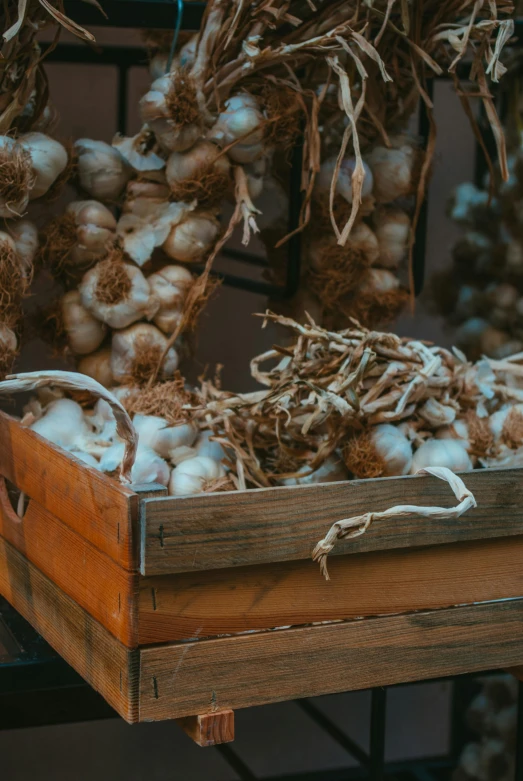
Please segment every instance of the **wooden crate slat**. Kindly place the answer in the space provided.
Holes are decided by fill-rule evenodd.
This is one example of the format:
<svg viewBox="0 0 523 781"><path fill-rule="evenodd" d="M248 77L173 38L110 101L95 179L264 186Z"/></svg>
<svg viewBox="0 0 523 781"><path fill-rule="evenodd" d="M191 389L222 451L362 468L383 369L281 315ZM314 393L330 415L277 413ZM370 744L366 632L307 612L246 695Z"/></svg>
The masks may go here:
<svg viewBox="0 0 523 781"><path fill-rule="evenodd" d="M45 508L127 569L136 568L136 558L132 542L132 524L133 504L136 500L133 491L71 457L32 431L21 426L19 422L0 411L0 473Z"/></svg>
<svg viewBox="0 0 523 781"><path fill-rule="evenodd" d="M11 545L0 536L0 592L13 606L78 673L129 723L137 722L138 717L138 695L139 651L131 651L120 643Z"/></svg>
<svg viewBox="0 0 523 781"><path fill-rule="evenodd" d="M29 502L22 521L11 511L4 498L0 502L0 535L13 545L39 569L125 645L129 647L137 647L137 604L138 576L125 570L33 500Z"/></svg>
<svg viewBox="0 0 523 781"><path fill-rule="evenodd" d="M315 622L438 608L523 595L523 536L421 548L335 557L328 563L331 579L328 583L321 576L318 565L311 561L287 562L179 575L144 578L140 581L138 641L143 645L175 640L291 625L295 626Z"/></svg>
<svg viewBox="0 0 523 781"><path fill-rule="evenodd" d="M140 651L140 720L158 720L179 717L209 710L211 704L218 709L236 709L298 698L518 665L523 662L523 598L403 615L372 618L335 624L307 627L147 648Z"/></svg>
<svg viewBox="0 0 523 781"><path fill-rule="evenodd" d="M314 544L322 538L334 521L371 511L381 511L398 504L453 506L454 498L447 484L433 477L412 476L295 487L287 487L174 498L145 499L142 508L141 572L145 575L159 575L309 558ZM340 542L333 553L356 553L416 546L426 546L461 541L523 534L523 483L519 469L488 469L466 473L462 478L478 500L478 507L456 520L397 519L373 523L366 534L356 539Z"/></svg>

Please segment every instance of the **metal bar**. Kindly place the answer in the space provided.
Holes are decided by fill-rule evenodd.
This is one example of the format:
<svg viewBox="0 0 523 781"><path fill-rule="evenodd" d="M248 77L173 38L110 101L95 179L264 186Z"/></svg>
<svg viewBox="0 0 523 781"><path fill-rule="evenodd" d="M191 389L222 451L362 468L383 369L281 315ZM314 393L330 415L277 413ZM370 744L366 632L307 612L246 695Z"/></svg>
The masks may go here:
<svg viewBox="0 0 523 781"><path fill-rule="evenodd" d="M424 199L422 203L416 228L415 243L413 251L413 273L414 293L416 297L422 292L425 274L426 244L427 235L430 181L429 180ZM419 134L423 140L423 146L426 147L429 135L430 128L429 113L424 101L420 99L419 114ZM434 79L429 79L427 86L427 94L432 101L434 90Z"/></svg>
<svg viewBox="0 0 523 781"><path fill-rule="evenodd" d="M518 680L518 715L516 741L515 774L515 781L523 781L523 682Z"/></svg>
<svg viewBox="0 0 523 781"><path fill-rule="evenodd" d="M124 65L128 67L148 67L147 56L143 48L137 47L118 46L88 47L82 44L60 44L46 55L48 46L42 46L43 55L47 62L83 64L90 65Z"/></svg>
<svg viewBox="0 0 523 781"><path fill-rule="evenodd" d="M215 746L215 749L235 772L242 781L257 781L257 776L254 775L250 769L236 753L228 743Z"/></svg>
<svg viewBox="0 0 523 781"><path fill-rule="evenodd" d="M295 702L312 720L326 732L354 758L364 767L368 768L370 765L370 756L353 740L345 733L330 719L321 711L308 699L300 699Z"/></svg>
<svg viewBox="0 0 523 781"><path fill-rule="evenodd" d="M249 252L232 248L226 246L221 249L220 254L231 259L245 262L251 265L264 268L268 268L268 264L265 258Z"/></svg>
<svg viewBox="0 0 523 781"><path fill-rule="evenodd" d="M383 781L385 773L385 744L386 722L386 703L387 689L384 687L372 688L371 701L370 746L370 781Z"/></svg>
<svg viewBox="0 0 523 781"><path fill-rule="evenodd" d="M80 0L65 0L65 13L79 24L89 26L107 26L125 28L156 29L174 29L176 17L173 13L173 5L172 0L103 0L103 10L107 16L103 15L98 8ZM184 3L183 21L181 26L181 30L199 30L206 6L206 2L195 2Z"/></svg>
<svg viewBox="0 0 523 781"><path fill-rule="evenodd" d="M121 63L118 67L117 94L117 125L118 131L125 136L127 124L127 108L128 86L128 67Z"/></svg>

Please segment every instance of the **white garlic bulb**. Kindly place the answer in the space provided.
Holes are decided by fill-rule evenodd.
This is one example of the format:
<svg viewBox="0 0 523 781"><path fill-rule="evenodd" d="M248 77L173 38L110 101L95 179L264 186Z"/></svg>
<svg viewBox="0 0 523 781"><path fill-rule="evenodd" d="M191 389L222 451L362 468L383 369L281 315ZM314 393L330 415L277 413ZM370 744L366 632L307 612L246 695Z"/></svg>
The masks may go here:
<svg viewBox="0 0 523 781"><path fill-rule="evenodd" d="M436 428L443 426L448 426L453 423L456 417L456 409L450 405L443 403L432 397L423 402L425 403L418 408L418 413L422 419L428 423L431 427Z"/></svg>
<svg viewBox="0 0 523 781"><path fill-rule="evenodd" d="M508 417L512 411L521 415L523 421L523 404L505 404L498 410L490 415L488 419L490 429L496 441L500 440L502 436L504 427Z"/></svg>
<svg viewBox="0 0 523 781"><path fill-rule="evenodd" d="M19 144L29 153L35 178L29 197L31 200L45 195L66 167L68 162L68 155L62 144L46 135L38 132L32 132L22 135L18 140Z"/></svg>
<svg viewBox="0 0 523 781"><path fill-rule="evenodd" d="M170 469L168 465L154 450L139 443L137 449L135 461L131 470L131 479L134 484L143 484L158 483L165 486L169 483ZM116 471L119 467L123 459L124 453L124 443L115 443L111 447L107 448L100 459L99 468L104 472L111 473Z"/></svg>
<svg viewBox="0 0 523 781"><path fill-rule="evenodd" d="M46 408L43 416L30 426L33 431L57 445L67 450L73 449L78 450L83 450L85 444L91 433L89 428L84 418L82 407L71 399L62 398L51 402Z"/></svg>
<svg viewBox="0 0 523 781"><path fill-rule="evenodd" d="M28 151L12 138L8 136L0 136L0 216L6 218L21 216L26 210L29 200L29 194L35 180L35 175L32 170L31 159Z"/></svg>
<svg viewBox="0 0 523 781"><path fill-rule="evenodd" d="M171 73L160 75L152 84L149 90L140 101L140 110L143 121L151 128L162 147L171 151L182 152L190 148L197 141L201 134L201 125L195 89L188 75L184 70L180 69ZM185 91L186 97L191 96L194 102L194 110L190 110L190 101L185 102L186 113L189 106L189 112L184 115L177 116L176 95Z"/></svg>
<svg viewBox="0 0 523 781"><path fill-rule="evenodd" d="M61 303L62 317L65 330L67 334L68 343L73 353L83 355L91 353L99 347L105 337L106 331L106 326L98 320L82 305L79 291L73 290L66 293L63 297Z"/></svg>
<svg viewBox="0 0 523 781"><path fill-rule="evenodd" d="M156 367L161 355L167 346L167 339L154 325L140 323L119 331L114 331L112 339L111 368L115 381L125 382L131 379L139 383L146 381L152 374ZM179 361L178 353L174 347L170 347L164 360L160 374L161 379L171 378L178 367Z"/></svg>
<svg viewBox="0 0 523 781"><path fill-rule="evenodd" d="M183 303L187 293L193 282L193 276L184 266L168 265L158 271L150 275L147 279L151 291L156 297L160 303L160 308L169 308L179 306Z"/></svg>
<svg viewBox="0 0 523 781"><path fill-rule="evenodd" d="M18 347L18 341L14 332L6 325L0 322L0 379L4 373L10 370L12 364Z"/></svg>
<svg viewBox="0 0 523 781"><path fill-rule="evenodd" d="M113 244L116 234L116 220L107 207L97 201L88 200L86 201L74 201L67 205L66 213L74 216L76 226L76 241L71 250L68 257L72 264L80 267L89 266L106 255L108 250Z"/></svg>
<svg viewBox="0 0 523 781"><path fill-rule="evenodd" d="M415 166L419 157L419 151L412 140L406 136L390 137L392 148L378 145L366 156L366 161L372 170L374 182L373 189L373 195L378 203L390 203L397 199L411 194L415 185L414 176Z"/></svg>
<svg viewBox="0 0 523 781"><path fill-rule="evenodd" d="M344 198L348 203L352 203L353 196L352 183L352 178L356 165L356 160L352 157L347 157L342 161L336 185L335 192ZM337 161L334 157L326 160L322 163L316 181L316 187L317 191L325 191L327 194L330 190L333 176L336 168ZM362 187L361 198L367 198L372 194L373 188L373 174L371 169L364 161L363 165L365 176Z"/></svg>
<svg viewBox="0 0 523 781"><path fill-rule="evenodd" d="M207 484L221 477L225 477L225 471L222 465L210 458L203 456L197 456L197 457L185 460L173 469L169 483L169 495L184 496L202 493L205 489Z"/></svg>
<svg viewBox="0 0 523 781"><path fill-rule="evenodd" d="M108 259L99 263L85 274L78 288L83 306L87 309L97 318L115 329L124 328L142 318L152 319L159 308L159 302L156 297L152 295L147 280L136 266L118 261Z"/></svg>
<svg viewBox="0 0 523 781"><path fill-rule="evenodd" d="M212 214L192 212L179 224L173 227L164 243L161 247L168 256L176 260L189 263L201 261L214 244L219 232L219 224Z"/></svg>
<svg viewBox="0 0 523 781"><path fill-rule="evenodd" d="M406 256L410 232L410 219L407 213L400 209L389 208L376 210L373 216L373 221L375 233L379 246L379 265L385 268L396 269Z"/></svg>
<svg viewBox="0 0 523 781"><path fill-rule="evenodd" d="M185 153L173 152L168 158L166 170L166 178L174 194L185 181L197 181L209 171L224 177L229 176L230 164L226 154L221 154L217 146L209 141L202 140L198 142Z"/></svg>
<svg viewBox="0 0 523 781"><path fill-rule="evenodd" d="M99 469L99 462L94 456L89 453L78 450L71 450L70 454L81 461L88 466L93 467Z"/></svg>
<svg viewBox="0 0 523 781"><path fill-rule="evenodd" d="M114 382L111 366L111 347L106 347L82 358L77 365L78 372L93 378L102 385L107 388L111 388Z"/></svg>
<svg viewBox="0 0 523 781"><path fill-rule="evenodd" d="M196 454L200 456L205 456L210 458L220 463L225 456L225 452L221 444L215 441L210 441L214 434L211 430L206 430L201 432L195 445Z"/></svg>
<svg viewBox="0 0 523 781"><path fill-rule="evenodd" d="M85 418L88 424L93 430L96 435L97 440L102 440L106 442L113 442L117 436L117 426L115 417L111 407L105 399L98 399L92 411L85 413Z"/></svg>
<svg viewBox="0 0 523 781"><path fill-rule="evenodd" d="M392 273L384 269L372 268L368 270L364 279L358 288L361 293L384 293L398 289L400 285L399 279Z"/></svg>
<svg viewBox="0 0 523 781"><path fill-rule="evenodd" d="M414 474L421 469L426 467L439 466L445 467L455 472L467 471L472 469L473 465L463 442L458 439L432 439L425 442L415 451L413 458L410 473Z"/></svg>
<svg viewBox="0 0 523 781"><path fill-rule="evenodd" d="M248 93L242 92L226 100L224 110L219 116L217 121L209 133L209 138L215 141L223 147L234 144L228 151L229 157L237 163L250 163L261 157L265 151L263 144L264 126L264 117L256 98Z"/></svg>
<svg viewBox="0 0 523 781"><path fill-rule="evenodd" d="M352 263L355 258L360 264L362 258L365 265L372 265L380 259L380 252L377 237L366 223L362 222L355 225L343 248L338 245L334 236L322 236L317 240L311 242L307 249L309 262L312 268L319 270L326 265L334 252L338 257L343 253L347 260L348 265Z"/></svg>
<svg viewBox="0 0 523 781"><path fill-rule="evenodd" d="M309 468L306 464L298 470L298 474L302 474L304 476L284 479L278 481L283 485L303 485L343 481L348 479L348 471L341 459L335 455L326 459L324 463L317 469L311 473Z"/></svg>
<svg viewBox="0 0 523 781"><path fill-rule="evenodd" d="M132 171L118 150L104 142L85 138L75 141L75 147L78 157L78 174L80 183L83 189L96 199L114 201L119 198L132 174Z"/></svg>
<svg viewBox="0 0 523 781"><path fill-rule="evenodd" d="M139 442L151 448L164 458L169 458L171 452L176 450L181 447L191 447L196 439L197 433L195 426L190 423L182 423L171 427L166 420L160 417L148 415L135 415L133 419L133 424L139 438Z"/></svg>
<svg viewBox="0 0 523 781"><path fill-rule="evenodd" d="M18 257L21 261L26 273L26 277L30 275L33 263L39 244L37 227L30 220L21 220L9 225L9 231L14 241L16 250Z"/></svg>
<svg viewBox="0 0 523 781"><path fill-rule="evenodd" d="M408 474L412 463L412 447L410 441L398 427L390 424L381 424L372 428L370 432L370 437L375 450L384 466L382 474L386 476L396 476Z"/></svg>
<svg viewBox="0 0 523 781"><path fill-rule="evenodd" d="M157 141L151 129L145 126L138 134L132 137L124 136L120 134L116 134L112 142L112 146L117 149L128 164L136 171L146 176L150 175L155 176L165 168L166 161L159 153Z"/></svg>

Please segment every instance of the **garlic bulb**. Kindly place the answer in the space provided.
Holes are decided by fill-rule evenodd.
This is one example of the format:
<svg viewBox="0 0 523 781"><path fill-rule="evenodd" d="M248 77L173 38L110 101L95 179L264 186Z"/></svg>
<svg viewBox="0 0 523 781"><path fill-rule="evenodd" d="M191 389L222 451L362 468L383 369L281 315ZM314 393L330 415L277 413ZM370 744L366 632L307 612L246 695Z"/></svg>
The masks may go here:
<svg viewBox="0 0 523 781"><path fill-rule="evenodd" d="M67 205L66 214L73 216L76 227L76 240L68 254L68 261L79 267L91 265L106 255L108 250L113 244L116 233L116 221L113 215L105 205L93 200L75 201Z"/></svg>
<svg viewBox="0 0 523 781"><path fill-rule="evenodd" d="M415 167L419 158L419 151L412 140L406 136L397 136L390 139L393 147L375 146L366 157L366 161L372 171L374 181L373 194L378 203L390 203L396 199L410 195L413 191L415 186Z"/></svg>
<svg viewBox="0 0 523 781"><path fill-rule="evenodd" d="M29 153L32 167L35 177L29 196L30 200L41 197L47 193L50 188L66 168L68 161L68 155L62 144L42 133L36 132L30 132L19 137L18 143Z"/></svg>
<svg viewBox="0 0 523 781"><path fill-rule="evenodd" d="M287 478L279 481L282 485L304 485L331 482L343 481L348 479L348 472L343 462L340 458L333 455L327 459L320 467L311 473L309 468L306 464L298 470L298 474L303 474L302 477Z"/></svg>
<svg viewBox="0 0 523 781"><path fill-rule="evenodd" d="M223 147L233 144L228 151L229 157L234 161L240 163L251 163L261 157L265 151L263 144L264 126L264 117L259 107L257 99L248 93L242 92L226 100L224 110L219 116L216 123L209 133L209 138Z"/></svg>
<svg viewBox="0 0 523 781"><path fill-rule="evenodd" d="M167 339L155 326L142 323L138 323L124 330L114 332L112 339L111 367L114 378L117 382L123 382L132 381L136 384L141 384L147 381L152 375L167 345ZM179 358L175 348L171 347L168 351L163 363L160 375L163 380L172 376L178 367Z"/></svg>
<svg viewBox="0 0 523 781"><path fill-rule="evenodd" d="M157 141L151 129L146 126L136 135L130 138L117 133L113 139L112 145L132 168L143 175L151 175L155 176L165 168L166 161L159 153Z"/></svg>
<svg viewBox="0 0 523 781"><path fill-rule="evenodd" d="M192 273L182 266L172 265L166 265L161 270L150 275L147 279L151 291L160 303L160 309L181 306L193 281Z"/></svg>
<svg viewBox="0 0 523 781"><path fill-rule="evenodd" d="M353 196L352 185L352 178L356 165L356 159L350 156L342 161L336 185L335 192L344 198L348 203L352 203ZM333 157L326 160L322 163L320 169L316 182L316 187L317 191L322 191L329 192L331 187L332 180L336 167L337 160ZM372 195L373 187L373 174L371 168L364 162L363 164L365 175L362 187L362 198L367 198Z"/></svg>
<svg viewBox="0 0 523 781"><path fill-rule="evenodd" d="M388 424L381 424L371 428L370 437L373 445L377 454L383 463L383 469L382 474L386 476L391 476L408 474L412 460L412 447L410 442L404 434L395 426Z"/></svg>
<svg viewBox="0 0 523 781"><path fill-rule="evenodd" d="M196 454L199 456L206 456L220 463L225 456L225 452L221 444L215 441L211 441L211 437L215 436L211 430L206 430L201 432L195 445Z"/></svg>
<svg viewBox="0 0 523 781"><path fill-rule="evenodd" d="M67 450L73 449L78 450L83 450L85 444L91 433L89 428L84 418L82 407L71 399L62 398L51 402L46 408L43 416L30 426L32 430L53 443Z"/></svg>
<svg viewBox="0 0 523 781"><path fill-rule="evenodd" d="M111 388L114 382L111 366L111 348L107 347L82 358L79 362L77 368L79 372L93 378L102 385L107 388Z"/></svg>
<svg viewBox="0 0 523 781"><path fill-rule="evenodd" d="M490 429L496 441L500 440L505 432L504 430L507 423L511 421L516 416L516 421L520 417L523 424L523 404L505 404L498 410L490 415L488 419ZM510 436L510 430L508 433Z"/></svg>
<svg viewBox="0 0 523 781"><path fill-rule="evenodd" d="M124 328L142 318L152 319L158 310L159 302L151 292L147 281L139 269L133 265L109 258L99 263L85 274L78 288L83 306L97 318L115 329Z"/></svg>
<svg viewBox="0 0 523 781"><path fill-rule="evenodd" d="M136 458L131 471L131 479L134 484L143 484L158 483L165 486L169 483L170 469L168 465L154 450L139 443L137 449ZM124 454L124 443L117 443L106 449L100 460L99 467L101 471L110 473L116 471L122 462Z"/></svg>
<svg viewBox="0 0 523 781"><path fill-rule="evenodd" d="M208 484L217 479L225 476L225 471L222 465L210 458L203 456L197 456L197 457L185 460L173 469L169 483L169 495L184 496L202 493Z"/></svg>
<svg viewBox="0 0 523 781"><path fill-rule="evenodd" d="M39 244L37 227L30 220L21 220L9 225L10 234L14 241L17 254L23 265L26 276L30 276L34 260Z"/></svg>
<svg viewBox="0 0 523 781"><path fill-rule="evenodd" d="M352 268L347 268L346 277L357 267L365 267L373 264L380 259L380 251L377 237L366 223L360 222L353 229L343 248L338 245L334 236L320 237L317 241L312 241L308 248L308 258L312 268L319 270L330 265L330 258L346 256L347 264Z"/></svg>
<svg viewBox="0 0 523 781"><path fill-rule="evenodd" d="M439 402L436 398L431 397L418 409L418 413L422 419L428 423L431 427L436 428L443 426L448 426L453 423L456 417L456 410L453 406Z"/></svg>
<svg viewBox="0 0 523 781"><path fill-rule="evenodd" d="M172 228L162 247L165 253L170 257L181 262L200 262L216 241L219 231L219 224L212 214L193 212L187 216L185 220Z"/></svg>
<svg viewBox="0 0 523 781"><path fill-rule="evenodd" d="M115 417L111 407L105 399L98 399L92 412L85 415L87 422L95 433L98 440L103 440L107 442L113 442L117 436L117 426Z"/></svg>
<svg viewBox="0 0 523 781"><path fill-rule="evenodd" d="M364 279L359 287L359 291L363 293L384 293L398 289L400 285L399 279L389 271L383 269L371 268L368 271Z"/></svg>
<svg viewBox="0 0 523 781"><path fill-rule="evenodd" d="M83 355L91 353L99 347L105 337L107 327L98 320L82 305L79 291L73 290L63 296L61 304L63 324L68 338L68 343L73 353Z"/></svg>
<svg viewBox="0 0 523 781"><path fill-rule="evenodd" d="M418 448L413 457L410 473L414 474L422 468L434 466L443 466L455 472L471 470L473 465L465 447L463 442L457 439L432 439L425 442Z"/></svg>
<svg viewBox="0 0 523 781"><path fill-rule="evenodd" d="M26 209L29 201L29 193L35 182L35 175L32 169L31 158L27 150L12 138L8 136L0 136L0 216L6 218L21 216Z"/></svg>
<svg viewBox="0 0 523 781"><path fill-rule="evenodd" d="M89 453L78 450L71 450L70 454L89 466L99 469L99 462L94 456Z"/></svg>
<svg viewBox="0 0 523 781"><path fill-rule="evenodd" d="M140 101L140 110L143 121L152 129L160 144L167 150L178 152L186 151L197 141L201 134L201 121L195 86L186 72L181 68L180 70L159 76L153 83L148 91Z"/></svg>
<svg viewBox="0 0 523 781"><path fill-rule="evenodd" d="M78 157L78 174L80 183L83 189L96 199L111 201L117 200L123 191L132 173L130 168L120 153L112 146L103 142L85 138L75 141L75 147Z"/></svg>
<svg viewBox="0 0 523 781"><path fill-rule="evenodd" d="M155 199L141 197L126 205L128 210L121 216L118 222L117 231L125 253L141 267L151 259L154 249L163 245L174 226L182 222L193 209L195 204L167 202L161 203L155 203Z"/></svg>
<svg viewBox="0 0 523 781"><path fill-rule="evenodd" d="M14 332L6 325L0 322L0 378L3 379L3 376L10 371L15 358L18 346L18 341Z"/></svg>
<svg viewBox="0 0 523 781"><path fill-rule="evenodd" d="M173 152L168 158L166 170L166 177L175 200L188 202L196 198L200 205L211 202L220 200L229 184L230 163L226 154L221 154L216 144L203 140L198 142L185 153Z"/></svg>
<svg viewBox="0 0 523 781"><path fill-rule="evenodd" d="M410 219L407 213L399 209L388 208L376 210L373 216L373 221L375 233L379 246L379 265L385 268L396 269L406 256L410 232Z"/></svg>
<svg viewBox="0 0 523 781"><path fill-rule="evenodd" d="M164 458L169 458L171 452L181 447L191 447L196 439L197 431L195 427L189 423L184 423L173 426L169 426L166 420L160 417L145 415L135 415L133 419L133 424L137 433L139 438L139 442L151 448Z"/></svg>

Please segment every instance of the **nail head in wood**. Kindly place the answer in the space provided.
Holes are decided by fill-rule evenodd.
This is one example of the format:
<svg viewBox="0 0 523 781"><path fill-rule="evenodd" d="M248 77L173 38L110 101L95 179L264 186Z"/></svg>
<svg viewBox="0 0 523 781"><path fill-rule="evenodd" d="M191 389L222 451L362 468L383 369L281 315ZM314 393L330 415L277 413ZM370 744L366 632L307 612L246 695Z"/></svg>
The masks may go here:
<svg viewBox="0 0 523 781"><path fill-rule="evenodd" d="M234 741L234 710L224 710L216 712L176 719L177 723L196 744L202 747L207 747Z"/></svg>

